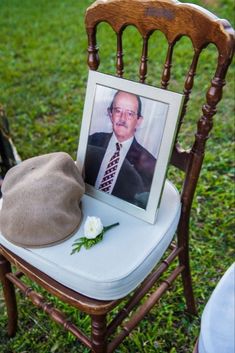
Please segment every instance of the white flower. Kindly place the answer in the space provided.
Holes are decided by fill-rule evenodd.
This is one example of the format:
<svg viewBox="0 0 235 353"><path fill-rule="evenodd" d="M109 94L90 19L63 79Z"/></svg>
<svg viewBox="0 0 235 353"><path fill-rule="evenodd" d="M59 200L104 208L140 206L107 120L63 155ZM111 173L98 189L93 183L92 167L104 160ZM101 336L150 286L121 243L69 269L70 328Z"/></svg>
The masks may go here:
<svg viewBox="0 0 235 353"><path fill-rule="evenodd" d="M73 248L71 252L71 255L80 251L83 246L86 249L88 249L95 245L102 240L105 233L107 231L113 228L114 227L119 225L119 222L106 226L103 226L101 221L100 218L94 216L90 217L88 216L85 222L84 227L84 237L79 237L81 238L76 239L72 245Z"/></svg>
<svg viewBox="0 0 235 353"><path fill-rule="evenodd" d="M90 217L88 216L85 222L84 227L84 233L85 237L89 239L93 239L100 235L103 230L103 225L100 219L100 218L92 216L93 217Z"/></svg>

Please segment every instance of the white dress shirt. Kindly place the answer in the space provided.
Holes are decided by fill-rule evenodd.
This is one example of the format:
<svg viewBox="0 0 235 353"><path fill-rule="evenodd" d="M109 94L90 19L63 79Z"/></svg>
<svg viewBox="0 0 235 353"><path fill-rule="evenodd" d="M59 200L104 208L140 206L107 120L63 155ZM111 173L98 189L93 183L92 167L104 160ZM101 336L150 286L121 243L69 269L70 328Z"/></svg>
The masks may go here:
<svg viewBox="0 0 235 353"><path fill-rule="evenodd" d="M95 188L98 189L100 185L102 180L108 164L111 158L116 151L116 143L118 143L121 145L120 152L120 157L116 171L115 175L112 182L111 186L108 192L109 193L111 194L115 185L121 167L123 163L127 153L133 141L134 137L131 138L121 143L118 141L114 133L113 133L106 150L105 154L103 158L97 178L95 184Z"/></svg>

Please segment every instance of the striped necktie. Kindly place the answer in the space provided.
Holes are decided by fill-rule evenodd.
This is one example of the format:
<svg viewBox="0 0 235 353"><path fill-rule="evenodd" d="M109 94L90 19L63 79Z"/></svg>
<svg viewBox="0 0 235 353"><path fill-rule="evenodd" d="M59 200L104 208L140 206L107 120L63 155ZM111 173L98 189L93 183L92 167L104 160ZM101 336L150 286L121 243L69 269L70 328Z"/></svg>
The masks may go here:
<svg viewBox="0 0 235 353"><path fill-rule="evenodd" d="M108 164L103 177L99 186L99 190L106 192L109 192L118 166L118 164L120 157L120 150L122 146L121 144L117 143L116 144L116 150L112 157L111 158Z"/></svg>

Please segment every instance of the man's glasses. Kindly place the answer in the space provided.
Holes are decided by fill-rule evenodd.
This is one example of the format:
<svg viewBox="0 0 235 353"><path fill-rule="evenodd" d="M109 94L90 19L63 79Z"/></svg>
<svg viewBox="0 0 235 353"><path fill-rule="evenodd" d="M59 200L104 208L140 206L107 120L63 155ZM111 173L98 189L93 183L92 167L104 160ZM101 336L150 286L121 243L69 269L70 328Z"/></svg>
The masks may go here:
<svg viewBox="0 0 235 353"><path fill-rule="evenodd" d="M134 112L134 111L126 109L123 109L119 107L113 107L112 112L112 113L116 115L114 116L120 117L124 115L125 113L126 118L130 120L131 120L137 117L137 113Z"/></svg>

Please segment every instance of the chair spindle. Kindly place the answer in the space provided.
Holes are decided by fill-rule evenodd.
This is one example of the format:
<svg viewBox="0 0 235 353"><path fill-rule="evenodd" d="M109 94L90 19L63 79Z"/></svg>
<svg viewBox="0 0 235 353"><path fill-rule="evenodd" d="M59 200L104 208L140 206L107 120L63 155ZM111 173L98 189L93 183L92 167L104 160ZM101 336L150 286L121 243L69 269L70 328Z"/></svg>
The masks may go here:
<svg viewBox="0 0 235 353"><path fill-rule="evenodd" d="M163 73L162 72L161 88L163 89L167 89L170 79L171 74L172 58L173 51L174 45L176 43L172 42L174 43L169 43L166 59L164 66Z"/></svg>
<svg viewBox="0 0 235 353"><path fill-rule="evenodd" d="M192 151L200 155L204 155L205 145L207 140L209 136L209 133L213 126L213 122L212 118L216 113L216 107L218 103L222 97L222 90L225 83L224 79L227 71L227 62L225 66L225 64L219 62L216 71L215 75L211 82L211 85L207 92L206 99L206 104L204 104L202 108L203 114L198 122L197 128L197 132L195 136L195 142L192 148Z"/></svg>
<svg viewBox="0 0 235 353"><path fill-rule="evenodd" d="M143 42L142 53L140 65L139 72L140 78L140 82L143 83L145 82L147 75L147 71L148 53L148 43L149 35L144 37L143 38Z"/></svg>
<svg viewBox="0 0 235 353"><path fill-rule="evenodd" d="M88 48L88 57L87 61L88 65L91 70L97 70L99 66L100 61L99 59L99 55L98 53L99 49L96 43L96 27L94 28L89 28L87 29L88 43L89 43Z"/></svg>
<svg viewBox="0 0 235 353"><path fill-rule="evenodd" d="M122 40L122 36L123 30L122 30L117 33L117 55L116 68L117 76L119 77L123 77L124 69L123 55Z"/></svg>
<svg viewBox="0 0 235 353"><path fill-rule="evenodd" d="M184 86L184 100L181 114L179 122L176 136L177 136L183 122L184 116L186 115L188 102L190 98L190 96L194 83L194 78L196 74L196 72L198 61L201 51L201 49L195 49L195 51L190 68L187 74Z"/></svg>

